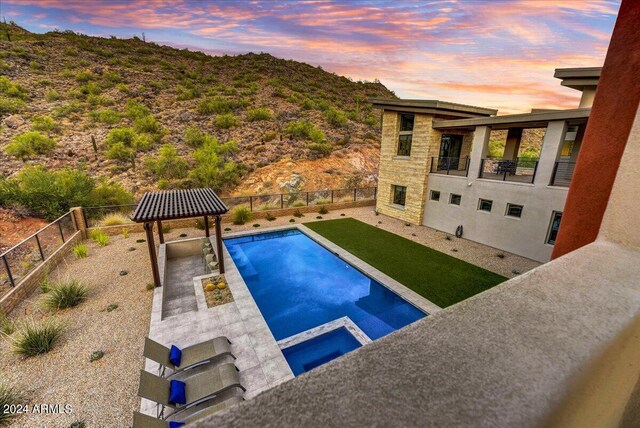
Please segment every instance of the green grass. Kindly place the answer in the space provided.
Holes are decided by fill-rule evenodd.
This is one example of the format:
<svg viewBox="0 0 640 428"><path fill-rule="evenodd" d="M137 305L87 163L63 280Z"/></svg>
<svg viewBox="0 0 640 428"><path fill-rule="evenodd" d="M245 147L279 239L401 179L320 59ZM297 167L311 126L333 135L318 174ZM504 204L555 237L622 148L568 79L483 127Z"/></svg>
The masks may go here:
<svg viewBox="0 0 640 428"><path fill-rule="evenodd" d="M353 219L339 219L329 221L306 223L308 227L374 267L398 281L440 307L447 307L488 289L506 280L504 277L384 230L374 227Z"/></svg>

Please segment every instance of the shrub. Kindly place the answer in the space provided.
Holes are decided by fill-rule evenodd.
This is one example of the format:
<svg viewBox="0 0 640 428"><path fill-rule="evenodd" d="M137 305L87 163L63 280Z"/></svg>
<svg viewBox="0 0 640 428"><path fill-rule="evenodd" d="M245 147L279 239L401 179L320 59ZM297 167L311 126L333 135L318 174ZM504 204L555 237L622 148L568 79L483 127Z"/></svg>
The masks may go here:
<svg viewBox="0 0 640 428"><path fill-rule="evenodd" d="M95 242L99 247L102 247L107 246L110 240L108 235L101 231L93 230L90 235L91 240Z"/></svg>
<svg viewBox="0 0 640 428"><path fill-rule="evenodd" d="M11 82L6 76L0 76L0 93L13 98L28 99L28 94L24 88L19 84Z"/></svg>
<svg viewBox="0 0 640 428"><path fill-rule="evenodd" d="M326 110L324 114L326 119L332 127L341 127L345 126L347 122L347 118L344 112L333 108L329 108L331 109Z"/></svg>
<svg viewBox="0 0 640 428"><path fill-rule="evenodd" d="M5 150L8 155L14 156L20 158L27 158L36 154L45 154L53 150L57 143L52 139L44 135L37 131L29 131L15 136L11 143L8 144Z"/></svg>
<svg viewBox="0 0 640 428"><path fill-rule="evenodd" d="M311 140L317 143L321 143L325 140L325 136L323 132L311 123L305 120L300 120L291 122L287 125L285 129L285 133L290 136L297 138L306 138Z"/></svg>
<svg viewBox="0 0 640 428"><path fill-rule="evenodd" d="M95 79L96 75L90 71L86 70L84 71L78 72L75 76L76 81L77 81L81 83L85 83Z"/></svg>
<svg viewBox="0 0 640 428"><path fill-rule="evenodd" d="M277 220L276 219L276 217L269 212L267 212L266 215L266 220L271 221Z"/></svg>
<svg viewBox="0 0 640 428"><path fill-rule="evenodd" d="M130 230L126 228L124 229L123 229L121 233L123 237L124 238L128 238L130 233Z"/></svg>
<svg viewBox="0 0 640 428"><path fill-rule="evenodd" d="M254 109L248 110L247 114L248 120L252 122L256 121L260 121L269 120L272 118L272 113L269 109L265 108L258 108Z"/></svg>
<svg viewBox="0 0 640 428"><path fill-rule="evenodd" d="M110 226L121 225L132 222L124 215L120 213L110 213L102 217L98 224L101 226Z"/></svg>
<svg viewBox="0 0 640 428"><path fill-rule="evenodd" d="M67 279L54 284L50 291L44 299L43 303L46 308L51 310L72 308L77 305L87 298L88 291L87 287L76 280L72 279Z"/></svg>
<svg viewBox="0 0 640 428"><path fill-rule="evenodd" d="M136 132L143 133L147 133L156 134L161 132L161 126L153 116L148 115L135 120L134 125L133 125Z"/></svg>
<svg viewBox="0 0 640 428"><path fill-rule="evenodd" d="M204 230L205 229L205 225L203 220L198 219L197 221L196 219L195 225L196 229L200 230Z"/></svg>
<svg viewBox="0 0 640 428"><path fill-rule="evenodd" d="M45 100L48 102L53 102L59 100L60 96L58 92L56 90L52 89L47 92L45 96Z"/></svg>
<svg viewBox="0 0 640 428"><path fill-rule="evenodd" d="M213 98L208 98L203 100L198 104L197 108L197 112L202 115L217 114L222 114L231 113L233 109L233 105L229 99L223 97L217 96Z"/></svg>
<svg viewBox="0 0 640 428"><path fill-rule="evenodd" d="M121 118L121 114L111 109L103 109L99 110L91 111L90 116L93 121L106 124L114 124L120 122Z"/></svg>
<svg viewBox="0 0 640 428"><path fill-rule="evenodd" d="M30 357L49 352L61 336L64 326L50 318L38 323L32 320L23 322L20 326L16 337L13 343L14 352L25 357Z"/></svg>
<svg viewBox="0 0 640 428"><path fill-rule="evenodd" d="M60 126L54 119L49 116L35 116L32 121L32 128L34 131L49 132L54 132L56 133L60 131Z"/></svg>
<svg viewBox="0 0 640 428"><path fill-rule="evenodd" d="M135 154L133 150L126 147L124 143L120 142L113 144L106 149L105 156L109 159L124 161L131 160Z"/></svg>
<svg viewBox="0 0 640 428"><path fill-rule="evenodd" d="M242 205L234 208L232 211L233 224L238 225L242 225L251 220L253 217L249 207Z"/></svg>
<svg viewBox="0 0 640 428"><path fill-rule="evenodd" d="M7 335L11 335L15 330L15 328L13 324L6 315L2 309L0 309L0 332Z"/></svg>
<svg viewBox="0 0 640 428"><path fill-rule="evenodd" d="M222 129L226 129L240 125L238 120L233 113L228 113L219 115L215 118L215 122L216 126Z"/></svg>
<svg viewBox="0 0 640 428"><path fill-rule="evenodd" d="M153 173L156 178L165 179L177 179L186 177L187 173L187 162L182 158L178 156L177 149L171 144L165 144L160 148L158 156L155 158L148 158L145 162L146 167Z"/></svg>
<svg viewBox="0 0 640 428"><path fill-rule="evenodd" d="M193 125L188 127L185 131L184 138L185 143L190 146L195 148L200 147L206 143L206 142L215 139L202 131L199 127Z"/></svg>
<svg viewBox="0 0 640 428"><path fill-rule="evenodd" d="M196 162L196 166L191 172L189 176L195 186L204 187L209 187L215 190L219 190L229 185L237 184L244 170L241 166L228 159L229 156L237 151L237 145L232 141L220 145L215 138L211 138L201 147L196 150L193 155Z"/></svg>
<svg viewBox="0 0 640 428"><path fill-rule="evenodd" d="M322 214L323 215L328 213L329 212L326 206L323 205L319 210L319 214Z"/></svg>
<svg viewBox="0 0 640 428"><path fill-rule="evenodd" d="M312 143L307 145L307 148L312 152L317 154L322 157L325 156L329 155L332 151L333 147L330 144L326 143Z"/></svg>
<svg viewBox="0 0 640 428"><path fill-rule="evenodd" d="M77 259L87 258L88 254L88 249L86 245L81 243L75 245L72 249L73 254L75 255Z"/></svg>
<svg viewBox="0 0 640 428"><path fill-rule="evenodd" d="M115 128L110 131L105 139L105 144L108 148L118 143L123 143L127 147L131 147L133 144L137 136L135 132L132 128L125 127L121 128Z"/></svg>
<svg viewBox="0 0 640 428"><path fill-rule="evenodd" d="M169 233L172 229L171 225L167 224L163 224L162 227L162 232L165 233Z"/></svg>
<svg viewBox="0 0 640 428"><path fill-rule="evenodd" d="M13 406L20 405L26 400L26 396L14 386L3 382L0 385L0 411L0 426L11 423L11 420L18 414L8 411Z"/></svg>
<svg viewBox="0 0 640 428"><path fill-rule="evenodd" d="M127 102L127 106L125 110L125 114L128 118L132 120L136 120L142 118L151 114L150 109L142 104L136 101L131 100Z"/></svg>
<svg viewBox="0 0 640 428"><path fill-rule="evenodd" d="M58 107L53 110L53 115L57 117L67 117L68 115L82 111L84 109L83 105L75 101L72 101L62 106Z"/></svg>
<svg viewBox="0 0 640 428"><path fill-rule="evenodd" d="M298 209L296 209L296 210L293 214L294 217L296 217L300 218L304 216L304 214Z"/></svg>
<svg viewBox="0 0 640 428"><path fill-rule="evenodd" d="M0 96L0 114L11 114L19 112L23 110L26 106L25 102L20 99L16 99L3 97Z"/></svg>
<svg viewBox="0 0 640 428"><path fill-rule="evenodd" d="M303 201L296 201L291 205L294 207L299 207L306 206L305 202Z"/></svg>

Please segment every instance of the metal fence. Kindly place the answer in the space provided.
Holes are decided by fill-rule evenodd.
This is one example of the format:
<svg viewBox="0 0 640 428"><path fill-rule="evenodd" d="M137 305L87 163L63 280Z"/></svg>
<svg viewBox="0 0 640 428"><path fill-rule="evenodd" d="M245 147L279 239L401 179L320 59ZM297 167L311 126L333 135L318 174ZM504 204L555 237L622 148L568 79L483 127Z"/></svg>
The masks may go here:
<svg viewBox="0 0 640 428"><path fill-rule="evenodd" d="M0 255L0 293L8 291L8 287L13 287L16 285L49 257L57 250L78 230L75 224L71 213L67 213L46 226Z"/></svg>
<svg viewBox="0 0 640 428"><path fill-rule="evenodd" d="M470 159L469 157L465 157L461 158L457 157L432 157L430 171L431 173L461 176L467 176Z"/></svg>
<svg viewBox="0 0 640 428"><path fill-rule="evenodd" d="M482 159L481 164L479 178L506 181L525 183L533 183L535 179L538 163L538 159L518 159L514 160L492 159Z"/></svg>

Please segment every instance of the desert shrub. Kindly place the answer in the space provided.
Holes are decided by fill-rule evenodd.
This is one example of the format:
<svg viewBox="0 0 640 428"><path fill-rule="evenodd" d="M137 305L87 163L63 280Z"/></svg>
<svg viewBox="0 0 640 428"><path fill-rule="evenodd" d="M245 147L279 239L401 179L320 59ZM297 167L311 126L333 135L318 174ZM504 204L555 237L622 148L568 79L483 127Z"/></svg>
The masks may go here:
<svg viewBox="0 0 640 428"><path fill-rule="evenodd" d="M293 214L294 217L296 217L300 218L304 216L304 214L298 209L297 208Z"/></svg>
<svg viewBox="0 0 640 428"><path fill-rule="evenodd" d="M153 116L148 115L135 120L134 125L133 125L136 132L143 133L148 133L155 134L161 132L161 126Z"/></svg>
<svg viewBox="0 0 640 428"><path fill-rule="evenodd" d="M307 147L310 151L320 156L325 156L329 155L332 151L333 147L330 144L326 143L311 143L307 145Z"/></svg>
<svg viewBox="0 0 640 428"><path fill-rule="evenodd" d="M121 142L113 144L106 149L105 156L109 159L124 161L131 160L135 154L134 150L127 147Z"/></svg>
<svg viewBox="0 0 640 428"><path fill-rule="evenodd" d="M45 154L53 150L57 143L52 139L44 135L37 131L28 131L14 137L12 141L8 144L5 150L8 155L24 159L37 154Z"/></svg>
<svg viewBox="0 0 640 428"><path fill-rule="evenodd" d="M187 88L183 86L179 85L177 89L178 94L176 99L179 101L183 101L190 100L197 98L201 96L201 90L196 87Z"/></svg>
<svg viewBox="0 0 640 428"><path fill-rule="evenodd" d="M319 214L323 214L323 215L328 213L329 212L326 206L322 205L324 206L321 206L319 210Z"/></svg>
<svg viewBox="0 0 640 428"><path fill-rule="evenodd" d="M55 90L53 89L46 92L45 99L47 102L52 102L57 101L60 97L59 93Z"/></svg>
<svg viewBox="0 0 640 428"><path fill-rule="evenodd" d="M136 121L134 120L140 119L151 114L150 109L144 105L134 100L129 100L127 104L125 111L125 115L130 119Z"/></svg>
<svg viewBox="0 0 640 428"><path fill-rule="evenodd" d="M121 116L118 112L111 109L103 109L91 111L90 116L93 121L106 124L113 124L117 123L121 120Z"/></svg>
<svg viewBox="0 0 640 428"><path fill-rule="evenodd" d="M110 213L103 216L100 220L98 224L101 226L110 226L121 225L131 223L130 219L124 215L120 213Z"/></svg>
<svg viewBox="0 0 640 428"><path fill-rule="evenodd" d="M215 141L215 137L209 135L202 131L199 127L193 125L188 127L185 131L184 138L185 143L190 146L196 148L200 147L212 141Z"/></svg>
<svg viewBox="0 0 640 428"><path fill-rule="evenodd" d="M9 98L0 96L0 114L11 114L19 112L23 110L26 106L25 102L20 99L13 98Z"/></svg>
<svg viewBox="0 0 640 428"><path fill-rule="evenodd" d="M222 114L215 117L215 123L218 128L226 129L240 125L238 120L233 113L228 113L226 114Z"/></svg>
<svg viewBox="0 0 640 428"><path fill-rule="evenodd" d="M0 409L4 410L0 414L0 426L12 423L10 421L18 415L6 410L11 408L13 406L23 404L26 399L26 394L23 393L14 386L4 382L0 383Z"/></svg>
<svg viewBox="0 0 640 428"><path fill-rule="evenodd" d="M233 105L229 99L218 96L214 97L205 99L200 102L197 107L197 112L202 115L217 114L222 114L231 113L233 109Z"/></svg>
<svg viewBox="0 0 640 428"><path fill-rule="evenodd" d="M88 70L78 72L75 76L75 80L81 83L85 83L95 79L96 75L90 71Z"/></svg>
<svg viewBox="0 0 640 428"><path fill-rule="evenodd" d="M11 321L6 315L4 311L0 308L0 333L6 334L7 335L11 335L15 330L14 324Z"/></svg>
<svg viewBox="0 0 640 428"><path fill-rule="evenodd" d="M242 205L236 207L232 210L232 214L233 224L238 225L242 225L249 221L253 218L251 211L248 206Z"/></svg>
<svg viewBox="0 0 640 428"><path fill-rule="evenodd" d="M257 121L261 121L270 120L272 117L272 113L269 109L265 108L255 108L257 109L252 109L248 110L247 114L248 120L252 122Z"/></svg>
<svg viewBox="0 0 640 428"><path fill-rule="evenodd" d="M65 104L54 109L53 108L52 114L56 117L66 117L71 114L79 112L84 110L84 106L80 103L75 101L70 102Z"/></svg>
<svg viewBox="0 0 640 428"><path fill-rule="evenodd" d="M130 230L128 228L124 228L126 229L123 229L121 233L123 237L124 238L128 238L130 233Z"/></svg>
<svg viewBox="0 0 640 428"><path fill-rule="evenodd" d="M267 213L266 214L266 220L271 221L277 220L276 219L276 217L269 212Z"/></svg>
<svg viewBox="0 0 640 428"><path fill-rule="evenodd" d="M105 139L105 146L110 147L115 144L119 143L123 143L127 147L132 147L137 135L133 129L128 127L124 127L122 128L115 128L111 130L108 134Z"/></svg>
<svg viewBox="0 0 640 428"><path fill-rule="evenodd" d="M19 84L11 82L9 78L5 76L0 76L0 93L13 98L28 99L28 94L24 88Z"/></svg>
<svg viewBox="0 0 640 428"><path fill-rule="evenodd" d="M62 333L64 326L51 318L49 318L37 323L32 320L25 321L19 325L17 336L13 342L13 346L14 352L25 357L30 357L49 352L55 345Z"/></svg>
<svg viewBox="0 0 640 428"><path fill-rule="evenodd" d="M344 112L333 108L329 108L329 109L325 111L325 117L331 126L336 127L341 127L345 126L347 122L347 118Z"/></svg>
<svg viewBox="0 0 640 428"><path fill-rule="evenodd" d="M176 179L186 177L187 173L187 163L183 158L179 156L176 148L171 144L165 144L160 149L157 157L146 159L145 166L153 173L156 178L167 179Z"/></svg>
<svg viewBox="0 0 640 428"><path fill-rule="evenodd" d="M307 98L304 98L301 103L301 108L304 110L310 110L314 108L314 103L311 99Z"/></svg>
<svg viewBox="0 0 640 428"><path fill-rule="evenodd" d="M165 233L169 233L172 229L171 225L169 224L163 224L162 227L162 232Z"/></svg>
<svg viewBox="0 0 640 428"><path fill-rule="evenodd" d="M290 136L297 138L304 138L309 139L316 143L322 143L325 139L324 133L313 124L305 120L299 120L297 121L291 122L287 125L285 129L285 133Z"/></svg>
<svg viewBox="0 0 640 428"><path fill-rule="evenodd" d="M121 92L127 94L129 94L131 90L130 89L126 84L120 83L116 85L116 89L117 89Z"/></svg>
<svg viewBox="0 0 640 428"><path fill-rule="evenodd" d="M88 254L88 249L86 245L81 243L75 245L72 249L73 254L75 255L77 259L87 258Z"/></svg>
<svg viewBox="0 0 640 428"><path fill-rule="evenodd" d="M52 132L56 133L60 131L60 126L54 119L49 116L37 116L33 118L32 123L32 128L34 131L47 132Z"/></svg>
<svg viewBox="0 0 640 428"><path fill-rule="evenodd" d="M95 230L90 233L90 239L96 243L99 247L102 247L107 246L110 240L108 235L101 231Z"/></svg>
<svg viewBox="0 0 640 428"><path fill-rule="evenodd" d="M203 220L199 219L197 219L195 223L195 228L199 230L203 230L205 229L205 225Z"/></svg>
<svg viewBox="0 0 640 428"><path fill-rule="evenodd" d="M364 124L365 124L372 127L377 125L379 124L379 120L376 116L370 115L364 119Z"/></svg>
<svg viewBox="0 0 640 428"><path fill-rule="evenodd" d="M44 307L50 310L67 309L75 306L79 304L87 298L88 289L85 285L74 279L66 279L56 283L55 283L46 296L43 301Z"/></svg>
<svg viewBox="0 0 640 428"><path fill-rule="evenodd" d="M83 85L79 88L78 87L79 94L86 96L92 95L96 96L101 94L102 90L98 84L94 82L90 82Z"/></svg>
<svg viewBox="0 0 640 428"><path fill-rule="evenodd" d="M215 190L220 190L227 186L237 184L244 170L241 166L229 159L230 156L237 151L237 145L233 141L220 145L215 138L211 138L201 147L194 152L194 158L196 162L196 166L191 172L189 176L195 186L202 187L209 187Z"/></svg>
<svg viewBox="0 0 640 428"><path fill-rule="evenodd" d="M296 201L291 205L294 207L299 207L306 206L306 203L303 201Z"/></svg>

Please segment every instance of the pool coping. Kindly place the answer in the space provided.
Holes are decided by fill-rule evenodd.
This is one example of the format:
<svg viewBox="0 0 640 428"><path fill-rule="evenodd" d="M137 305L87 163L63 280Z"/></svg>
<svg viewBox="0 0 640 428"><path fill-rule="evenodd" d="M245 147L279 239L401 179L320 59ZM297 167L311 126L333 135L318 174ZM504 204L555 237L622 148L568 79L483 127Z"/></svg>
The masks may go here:
<svg viewBox="0 0 640 428"><path fill-rule="evenodd" d="M442 308L407 287L391 277L385 274L336 244L305 226L301 224L296 225L288 225L265 228L259 231L255 230L251 230L229 233L223 236L223 240L258 234L288 230L296 229L341 259L345 261L364 274L377 281L382 285L407 301L427 315L440 311ZM226 252L226 245L223 246Z"/></svg>
<svg viewBox="0 0 640 428"><path fill-rule="evenodd" d="M373 341L347 316L345 316L321 325L288 337L277 342L281 350L289 348L327 333L337 330L344 327L361 345L365 345Z"/></svg>

